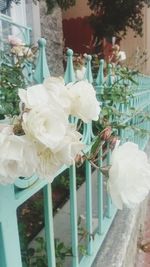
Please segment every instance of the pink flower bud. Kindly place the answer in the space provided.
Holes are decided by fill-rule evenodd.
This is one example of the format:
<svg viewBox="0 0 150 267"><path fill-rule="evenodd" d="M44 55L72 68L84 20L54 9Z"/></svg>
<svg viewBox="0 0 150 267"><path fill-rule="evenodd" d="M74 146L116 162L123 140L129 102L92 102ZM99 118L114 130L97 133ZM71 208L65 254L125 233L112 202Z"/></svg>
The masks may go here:
<svg viewBox="0 0 150 267"><path fill-rule="evenodd" d="M108 141L109 137L110 138L112 131L111 127L109 126L103 130L100 135L101 139L105 141Z"/></svg>

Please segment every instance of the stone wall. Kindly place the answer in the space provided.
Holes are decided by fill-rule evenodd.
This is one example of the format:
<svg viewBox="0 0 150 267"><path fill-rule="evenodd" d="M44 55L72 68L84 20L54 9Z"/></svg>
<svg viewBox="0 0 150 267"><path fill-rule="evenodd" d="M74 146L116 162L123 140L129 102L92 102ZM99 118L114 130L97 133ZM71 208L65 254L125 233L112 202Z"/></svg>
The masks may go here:
<svg viewBox="0 0 150 267"><path fill-rule="evenodd" d="M50 71L51 75L55 76L59 75L63 75L63 40L62 19L62 13L60 8L58 7L54 8L53 12L51 14L47 14L47 9L46 4L44 0L40 0L40 10L41 30L41 36L45 38L47 40L46 51L48 64Z"/></svg>
<svg viewBox="0 0 150 267"><path fill-rule="evenodd" d="M94 263L91 267L134 267L136 258L138 238L139 236L139 231L143 231L144 219L145 219L148 200L148 198L140 205L136 209L130 210L126 208L122 211L118 211L118 212L107 235L105 239Z"/></svg>
<svg viewBox="0 0 150 267"><path fill-rule="evenodd" d="M118 211L116 216L104 241L95 261L91 267L135 267L135 263L137 254L137 246L139 238L142 234L144 229L144 223L146 216L147 209L149 209L150 197L149 195L143 202L134 209L129 209L125 208L121 211ZM145 150L148 156L149 161L150 163L150 141Z"/></svg>

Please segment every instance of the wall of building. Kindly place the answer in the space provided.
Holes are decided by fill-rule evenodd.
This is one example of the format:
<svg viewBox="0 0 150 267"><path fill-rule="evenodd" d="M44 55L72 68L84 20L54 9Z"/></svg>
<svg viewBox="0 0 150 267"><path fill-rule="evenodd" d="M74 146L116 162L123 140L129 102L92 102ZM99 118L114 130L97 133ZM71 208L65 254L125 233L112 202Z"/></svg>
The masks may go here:
<svg viewBox="0 0 150 267"><path fill-rule="evenodd" d="M40 14L41 32L41 36L45 38L47 42L46 49L46 51L48 63L50 70L51 75L55 75L55 76L64 74L63 73L63 39L62 20L62 16L61 9L58 7L55 8L51 14L47 14L47 9L46 4L44 0L40 0Z"/></svg>
<svg viewBox="0 0 150 267"><path fill-rule="evenodd" d="M46 52L48 64L50 71L51 75L55 75L55 76L64 74L63 73L63 41L62 20L62 14L60 8L56 7L51 14L47 14L47 8L45 0L41 0L40 2L35 4L30 0L26 0L27 25L28 24L32 29L32 43L37 43L38 39L41 37L45 38L47 42L46 45Z"/></svg>
<svg viewBox="0 0 150 267"><path fill-rule="evenodd" d="M40 17L39 7L39 3L38 1L35 5L34 2L30 0L26 0L26 10L27 26L28 26L32 28L32 32L31 37L32 44L37 44L37 42L39 39L41 35Z"/></svg>
<svg viewBox="0 0 150 267"><path fill-rule="evenodd" d="M150 8L149 9L148 8L146 13L145 28L146 35L145 39L146 45L147 57L148 59L146 65L146 74L149 74L150 76L150 32L149 28L150 16Z"/></svg>
<svg viewBox="0 0 150 267"><path fill-rule="evenodd" d="M127 58L126 62L128 66L133 66L131 67L137 66L138 70L145 74L150 74L150 32L148 28L149 23L150 19L150 9L146 8L143 11L143 36L141 37L139 36L135 37L135 33L130 29L128 31L127 35L121 42L121 50L123 50L126 52Z"/></svg>
<svg viewBox="0 0 150 267"><path fill-rule="evenodd" d="M45 0L41 0L35 4L32 0L21 0L20 4L17 5L13 2L9 11L13 21L21 25L31 27L32 30L31 35L31 44L36 45L38 40L42 37L46 39L47 43L46 48L47 60L51 75L56 75L54 76L62 75L64 71L63 68L63 41L62 18L62 13L59 7L56 7L51 14L47 14L47 8ZM22 36L15 26L12 33L17 36L21 38Z"/></svg>
<svg viewBox="0 0 150 267"><path fill-rule="evenodd" d="M75 51L83 53L84 52L90 53L90 49L86 49L88 44L90 46L91 37L93 33L92 29L90 27L87 22L87 18L91 13L86 0L77 0L76 6L71 8L65 12L63 12L63 20L64 36L66 40L66 45L74 49ZM150 74L150 32L148 28L150 19L150 8L145 8L143 12L143 37L134 37L135 33L130 29L129 29L126 37L120 43L121 47L120 48L126 52L127 57L126 64L132 67L138 64L138 67L140 71L146 74ZM147 56L144 55L145 51L147 54ZM144 62L146 58L148 62ZM75 31L71 30L75 28Z"/></svg>
<svg viewBox="0 0 150 267"><path fill-rule="evenodd" d="M88 17L91 13L91 12L86 2L88 2L85 0L76 0L76 4L75 6L70 8L62 13L63 19L63 26L64 38L65 46L70 48L74 50L74 52L79 53L92 53L91 44L92 37L93 33L93 31L89 24Z"/></svg>
<svg viewBox="0 0 150 267"><path fill-rule="evenodd" d="M85 0L76 0L76 5L63 12L63 19L67 19L81 17L89 16L91 14L91 10L89 8L87 4L87 1Z"/></svg>
<svg viewBox="0 0 150 267"><path fill-rule="evenodd" d="M26 4L24 0L21 0L20 3L21 4L16 5L16 4L12 2L10 6L8 11L7 11L11 17L13 21L23 26L26 26L27 25L27 21L25 9ZM12 34L17 36L18 37L22 39L22 34L21 34L19 29L18 28L14 26L13 28L12 26Z"/></svg>

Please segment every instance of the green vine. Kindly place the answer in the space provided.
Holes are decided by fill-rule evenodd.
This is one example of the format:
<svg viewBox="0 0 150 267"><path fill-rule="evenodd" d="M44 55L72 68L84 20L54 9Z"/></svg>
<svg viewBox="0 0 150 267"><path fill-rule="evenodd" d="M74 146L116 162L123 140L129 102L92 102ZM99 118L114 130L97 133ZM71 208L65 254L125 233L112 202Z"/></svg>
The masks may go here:
<svg viewBox="0 0 150 267"><path fill-rule="evenodd" d="M53 9L57 6L59 6L61 9L66 10L71 7L75 5L76 4L76 0L45 0L47 5L47 13L52 13ZM39 2L42 0L33 0L36 4L36 1L40 1Z"/></svg>
<svg viewBox="0 0 150 267"><path fill-rule="evenodd" d="M150 7L150 1L146 0L111 0L87 0L88 4L90 8L93 12L90 19L91 23L92 26L95 32L95 36L99 38L100 39L115 36L121 38L126 35L128 28L131 28L135 33L135 35L139 35L142 36L143 27L143 14L142 9L146 6Z"/></svg>

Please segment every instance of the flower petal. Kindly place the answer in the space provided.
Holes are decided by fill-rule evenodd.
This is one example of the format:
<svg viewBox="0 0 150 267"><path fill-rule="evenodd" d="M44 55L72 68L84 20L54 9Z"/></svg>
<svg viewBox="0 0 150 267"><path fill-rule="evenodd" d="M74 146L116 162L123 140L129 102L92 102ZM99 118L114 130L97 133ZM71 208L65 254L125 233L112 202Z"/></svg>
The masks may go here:
<svg viewBox="0 0 150 267"><path fill-rule="evenodd" d="M143 201L148 194L150 189L150 165L148 162L146 153L138 149L138 145L131 142L127 142L120 146L115 148L112 154L112 165L109 171L108 190L111 196L112 200L119 209L122 209L124 203L129 208L134 207L142 201Z"/></svg>
<svg viewBox="0 0 150 267"><path fill-rule="evenodd" d="M71 115L75 116L81 119L86 123L87 123L93 120L98 120L100 111L100 107L99 103L96 98L96 94L94 89L92 85L87 81L78 81L80 82L72 83L68 84L67 86L71 101L71 109L70 111Z"/></svg>

